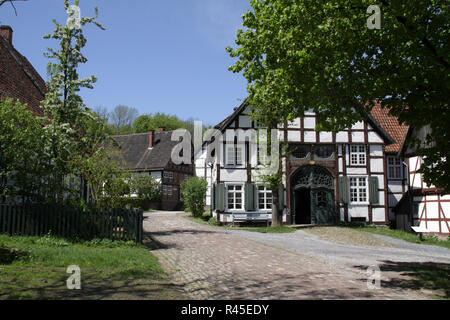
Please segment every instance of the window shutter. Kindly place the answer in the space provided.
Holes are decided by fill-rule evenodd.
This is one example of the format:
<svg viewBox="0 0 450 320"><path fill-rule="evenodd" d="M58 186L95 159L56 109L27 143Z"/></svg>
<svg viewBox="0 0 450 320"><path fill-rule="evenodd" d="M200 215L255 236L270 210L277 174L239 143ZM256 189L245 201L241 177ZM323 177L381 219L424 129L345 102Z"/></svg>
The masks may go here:
<svg viewBox="0 0 450 320"><path fill-rule="evenodd" d="M227 145L225 146L226 150L226 164L229 165L235 165L235 160L236 156L235 154L235 150L234 146L229 146Z"/></svg>
<svg viewBox="0 0 450 320"><path fill-rule="evenodd" d="M376 177L370 177L369 180L369 189L370 203L373 204L379 204L379 190L378 192L379 187L378 178Z"/></svg>
<svg viewBox="0 0 450 320"><path fill-rule="evenodd" d="M225 211L225 203L226 189L224 184L217 184L216 187L216 210L221 211Z"/></svg>
<svg viewBox="0 0 450 320"><path fill-rule="evenodd" d="M254 189L254 185L252 184L247 183L245 186L245 210L248 211L255 211L255 204Z"/></svg>
<svg viewBox="0 0 450 320"><path fill-rule="evenodd" d="M215 183L212 187L211 194L211 205L213 210L217 209L216 208L216 194L217 190L215 189L217 189Z"/></svg>
<svg viewBox="0 0 450 320"><path fill-rule="evenodd" d="M259 206L259 194L258 185L253 185L253 194L255 206L255 210L259 210L260 209Z"/></svg>
<svg viewBox="0 0 450 320"><path fill-rule="evenodd" d="M278 192L279 202L280 209L283 210L285 205L284 190L284 185L281 185L279 188Z"/></svg>
<svg viewBox="0 0 450 320"><path fill-rule="evenodd" d="M343 176L339 177L339 200L341 203L348 204L349 202L349 178L346 176Z"/></svg>
<svg viewBox="0 0 450 320"><path fill-rule="evenodd" d="M236 149L236 163L234 164L238 165L242 165L243 163L243 149L244 151L243 147L239 146Z"/></svg>

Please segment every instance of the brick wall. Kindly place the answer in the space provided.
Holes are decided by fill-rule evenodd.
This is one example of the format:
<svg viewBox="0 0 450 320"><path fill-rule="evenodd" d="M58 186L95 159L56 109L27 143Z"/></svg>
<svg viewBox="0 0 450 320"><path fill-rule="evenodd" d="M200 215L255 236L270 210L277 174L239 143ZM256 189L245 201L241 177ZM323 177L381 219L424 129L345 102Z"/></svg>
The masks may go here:
<svg viewBox="0 0 450 320"><path fill-rule="evenodd" d="M0 98L11 98L20 100L23 103L27 104L32 111L37 115L42 115L42 111L40 108L40 102L44 99L45 91L45 82L31 65L28 60L17 51L8 40L0 36Z"/></svg>

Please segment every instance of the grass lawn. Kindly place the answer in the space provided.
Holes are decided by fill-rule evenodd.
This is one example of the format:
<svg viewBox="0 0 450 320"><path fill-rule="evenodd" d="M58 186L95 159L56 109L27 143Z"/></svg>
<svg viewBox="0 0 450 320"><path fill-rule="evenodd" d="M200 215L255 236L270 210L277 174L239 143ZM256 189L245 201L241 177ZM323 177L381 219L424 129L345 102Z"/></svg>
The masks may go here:
<svg viewBox="0 0 450 320"><path fill-rule="evenodd" d="M254 232L265 233L292 233L297 231L292 228L287 226L271 227L233 227L230 225L219 226L221 228L229 230L237 230ZM205 213L202 217L193 217L192 215L182 216L192 221L199 223L218 227L213 220L210 223L211 216L209 213Z"/></svg>
<svg viewBox="0 0 450 320"><path fill-rule="evenodd" d="M379 266L383 272L393 272L402 276L400 277L396 277L383 283L386 287L392 287L402 289L422 290L427 295L435 299L450 300L450 279L448 275L450 274L450 265L443 263L439 263L427 262L423 263L413 262L387 262Z"/></svg>
<svg viewBox="0 0 450 320"><path fill-rule="evenodd" d="M413 243L428 245L435 245L445 247L450 249L450 240L444 240L431 236L424 236L421 242L419 235L414 234L399 230L395 230L384 227L358 226L345 225L341 226L332 226L305 228L301 230L318 236L328 241L346 244L377 246L393 246L393 245L383 240L372 237L365 237L364 233L378 234L392 237Z"/></svg>
<svg viewBox="0 0 450 320"><path fill-rule="evenodd" d="M107 240L97 240L81 243L74 243L67 240L50 237L10 237L6 235L0 235L0 299L153 299L182 299L181 291L169 282L156 257L150 253L148 247L128 242L114 242ZM81 290L67 290L66 281L70 275L65 272L70 265L78 265L81 270Z"/></svg>
<svg viewBox="0 0 450 320"><path fill-rule="evenodd" d="M336 243L352 245L377 246L389 247L393 247L393 245L385 241L376 238L366 234L366 233L356 230L352 228L346 228L335 226L327 226L323 227L302 228L301 230L307 233L315 235L325 240Z"/></svg>
<svg viewBox="0 0 450 320"><path fill-rule="evenodd" d="M450 239L442 240L434 236L424 236L421 242L419 235L410 233L400 230L396 230L390 229L386 227L381 228L373 227L365 227L359 226L361 227L350 227L354 230L366 232L388 236L396 238L401 239L408 242L421 244L428 245L435 245L445 247L450 249Z"/></svg>

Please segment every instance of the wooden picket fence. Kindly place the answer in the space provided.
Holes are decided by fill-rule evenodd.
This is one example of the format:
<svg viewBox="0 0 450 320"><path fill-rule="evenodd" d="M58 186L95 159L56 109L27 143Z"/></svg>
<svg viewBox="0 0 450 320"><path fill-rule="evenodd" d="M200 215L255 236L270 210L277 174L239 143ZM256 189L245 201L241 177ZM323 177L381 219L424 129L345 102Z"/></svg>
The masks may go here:
<svg viewBox="0 0 450 320"><path fill-rule="evenodd" d="M103 239L142 242L143 234L143 209L89 209L85 210L77 208L49 206L50 205L31 205L27 206L15 205L0 205L0 233L5 233L11 236L15 235L30 236L43 236L50 233L55 236L67 238L77 238L85 240L91 240L96 238Z"/></svg>

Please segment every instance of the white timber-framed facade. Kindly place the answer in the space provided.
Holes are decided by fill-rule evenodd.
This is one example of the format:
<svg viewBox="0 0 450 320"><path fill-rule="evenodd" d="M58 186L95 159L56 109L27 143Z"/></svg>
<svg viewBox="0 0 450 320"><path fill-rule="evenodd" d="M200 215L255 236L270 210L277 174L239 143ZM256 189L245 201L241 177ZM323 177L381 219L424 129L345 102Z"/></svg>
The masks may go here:
<svg viewBox="0 0 450 320"><path fill-rule="evenodd" d="M387 225L392 220L388 196L387 158L386 147L396 142L372 115L367 120L356 123L352 128L335 133L315 130L316 120L313 112L307 112L304 117L279 125L278 130L279 140L283 143L287 142L290 152L282 161L283 185L278 194L280 201L284 224L334 224L340 221L350 222L359 221L379 225ZM217 147L220 151L211 153L213 139L203 144L203 149L195 156L196 176L205 178L208 182L208 189L206 203L213 215L222 223L232 223L237 215L249 221L271 218L271 206L267 204L267 199L272 200L271 192L262 192L263 187L258 180L259 162L248 142L238 141L236 137L234 142L235 148L225 147L225 143ZM239 130L245 134L249 131L259 129L258 125L251 117L251 107L245 101L234 113L215 127L216 133L226 136L229 130ZM208 164L208 156L214 155ZM236 185L239 190L236 198Z"/></svg>

